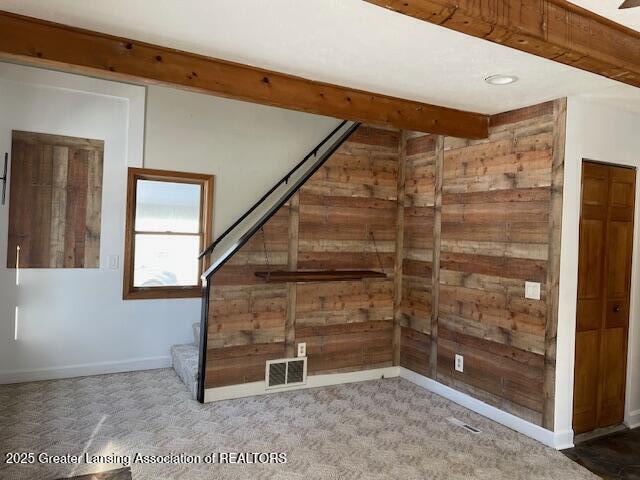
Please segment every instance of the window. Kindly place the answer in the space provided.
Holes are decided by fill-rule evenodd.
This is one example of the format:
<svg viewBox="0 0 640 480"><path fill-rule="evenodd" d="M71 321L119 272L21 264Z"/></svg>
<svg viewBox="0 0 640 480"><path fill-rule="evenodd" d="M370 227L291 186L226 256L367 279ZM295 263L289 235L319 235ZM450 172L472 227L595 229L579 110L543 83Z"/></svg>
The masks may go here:
<svg viewBox="0 0 640 480"><path fill-rule="evenodd" d="M175 298L196 297L201 296L201 283L200 278L204 265L204 260L198 260L198 254L209 244L211 235L213 176L157 170L129 168L128 185L123 298L128 299Z"/></svg>

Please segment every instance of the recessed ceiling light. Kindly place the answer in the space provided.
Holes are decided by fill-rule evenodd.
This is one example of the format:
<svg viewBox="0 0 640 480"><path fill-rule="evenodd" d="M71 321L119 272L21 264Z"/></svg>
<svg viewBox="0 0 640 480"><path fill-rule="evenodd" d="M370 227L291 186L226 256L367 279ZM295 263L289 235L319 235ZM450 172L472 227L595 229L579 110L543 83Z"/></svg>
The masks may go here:
<svg viewBox="0 0 640 480"><path fill-rule="evenodd" d="M491 85L508 85L514 83L518 81L518 77L513 75L506 75L498 74L496 75L492 75L485 78L486 82Z"/></svg>

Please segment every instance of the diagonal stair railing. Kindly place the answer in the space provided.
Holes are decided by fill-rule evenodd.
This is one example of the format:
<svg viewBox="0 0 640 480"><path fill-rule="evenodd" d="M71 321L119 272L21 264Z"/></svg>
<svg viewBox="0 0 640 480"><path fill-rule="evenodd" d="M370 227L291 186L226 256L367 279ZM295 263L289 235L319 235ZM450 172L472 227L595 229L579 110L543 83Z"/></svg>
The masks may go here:
<svg viewBox="0 0 640 480"><path fill-rule="evenodd" d="M212 275L220 269L307 181L331 156L351 135L360 126L359 122L343 121L333 130L311 151L241 216L205 249L199 255L200 259L209 256L211 264L203 274L202 311L200 329L197 400L204 403L209 299Z"/></svg>

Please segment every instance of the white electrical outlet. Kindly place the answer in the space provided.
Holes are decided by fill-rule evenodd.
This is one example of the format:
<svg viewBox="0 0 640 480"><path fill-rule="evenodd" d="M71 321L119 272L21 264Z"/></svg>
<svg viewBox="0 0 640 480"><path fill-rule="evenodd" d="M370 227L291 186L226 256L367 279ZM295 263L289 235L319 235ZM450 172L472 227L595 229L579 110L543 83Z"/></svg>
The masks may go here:
<svg viewBox="0 0 640 480"><path fill-rule="evenodd" d="M463 355L455 354L455 370L459 372L463 372L464 366L464 359Z"/></svg>
<svg viewBox="0 0 640 480"><path fill-rule="evenodd" d="M298 343L297 346L297 356L300 357L305 357L306 355L306 343L302 342L304 343Z"/></svg>
<svg viewBox="0 0 640 480"><path fill-rule="evenodd" d="M525 298L529 299L540 300L541 294L541 284L537 282L533 282L525 281Z"/></svg>

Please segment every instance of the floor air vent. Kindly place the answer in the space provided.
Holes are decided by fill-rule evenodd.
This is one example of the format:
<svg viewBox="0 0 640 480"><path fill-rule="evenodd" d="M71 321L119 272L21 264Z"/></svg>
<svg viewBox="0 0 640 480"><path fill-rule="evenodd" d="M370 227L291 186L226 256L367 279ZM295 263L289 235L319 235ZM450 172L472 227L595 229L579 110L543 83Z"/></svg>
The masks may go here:
<svg viewBox="0 0 640 480"><path fill-rule="evenodd" d="M449 417L447 420L452 424L463 428L475 434L481 433L482 432L478 429L454 417Z"/></svg>
<svg viewBox="0 0 640 480"><path fill-rule="evenodd" d="M270 360L266 362L266 388L268 389L288 386L301 385L306 382L306 357L299 358Z"/></svg>

